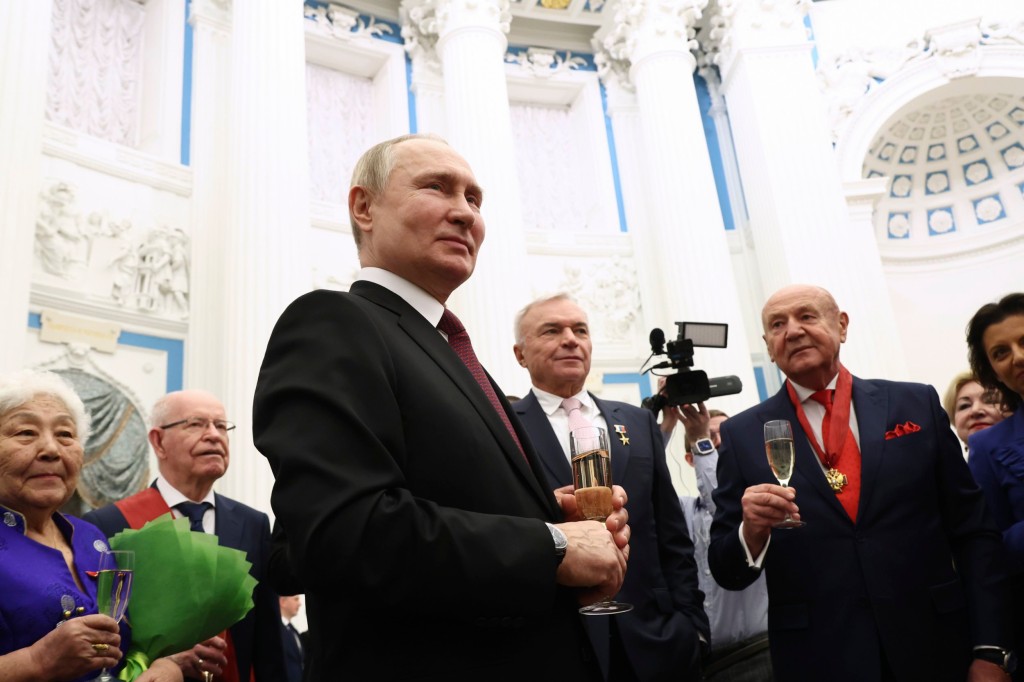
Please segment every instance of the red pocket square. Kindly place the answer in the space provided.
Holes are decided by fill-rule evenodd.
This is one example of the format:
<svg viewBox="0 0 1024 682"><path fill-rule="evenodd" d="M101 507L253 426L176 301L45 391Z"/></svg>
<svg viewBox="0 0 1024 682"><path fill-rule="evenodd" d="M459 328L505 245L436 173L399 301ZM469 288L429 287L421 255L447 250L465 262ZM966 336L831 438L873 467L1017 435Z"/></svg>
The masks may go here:
<svg viewBox="0 0 1024 682"><path fill-rule="evenodd" d="M921 430L921 427L913 422L908 421L903 424L897 424L894 429L886 432L885 437L886 440L894 439L908 434L917 432Z"/></svg>

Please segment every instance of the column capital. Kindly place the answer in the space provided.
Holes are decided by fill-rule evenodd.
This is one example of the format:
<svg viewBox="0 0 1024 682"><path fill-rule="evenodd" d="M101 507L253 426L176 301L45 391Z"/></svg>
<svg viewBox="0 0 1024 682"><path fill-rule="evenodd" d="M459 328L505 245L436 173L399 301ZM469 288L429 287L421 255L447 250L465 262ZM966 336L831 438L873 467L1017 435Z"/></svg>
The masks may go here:
<svg viewBox="0 0 1024 682"><path fill-rule="evenodd" d="M204 26L225 33L230 33L232 24L232 17L233 5L232 0L189 0L189 22L195 29Z"/></svg>
<svg viewBox="0 0 1024 682"><path fill-rule="evenodd" d="M684 54L695 64L692 52L698 45L695 39L697 24L709 0L618 0L611 13L612 20L598 31L592 40L600 76L604 79L614 76L625 87L632 88L630 70L648 58L671 53Z"/></svg>
<svg viewBox="0 0 1024 682"><path fill-rule="evenodd" d="M413 61L440 70L439 43L452 34L465 29L479 29L492 30L507 37L511 23L510 0L402 0L400 11L401 34L405 42L405 46Z"/></svg>
<svg viewBox="0 0 1024 682"><path fill-rule="evenodd" d="M808 40L807 31L803 23L803 18L811 4L811 0L712 0L706 13L707 17L701 29L699 38L706 61L715 65L724 73L729 70L736 51L744 48L777 47L791 45L805 45Z"/></svg>

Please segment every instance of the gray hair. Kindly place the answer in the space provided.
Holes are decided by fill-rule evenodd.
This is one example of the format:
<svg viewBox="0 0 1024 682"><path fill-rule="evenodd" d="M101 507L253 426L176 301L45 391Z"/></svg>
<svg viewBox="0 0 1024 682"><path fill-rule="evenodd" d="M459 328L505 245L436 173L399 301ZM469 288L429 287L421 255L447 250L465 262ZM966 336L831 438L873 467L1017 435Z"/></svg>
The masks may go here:
<svg viewBox="0 0 1024 682"><path fill-rule="evenodd" d="M555 301L565 300L578 305L577 301L570 295L564 292L560 292L555 294L532 301L522 308L516 315L514 319L514 333L516 345L522 345L525 335L525 330L522 329L522 322L525 316L536 306Z"/></svg>
<svg viewBox="0 0 1024 682"><path fill-rule="evenodd" d="M49 396L61 401L70 414L75 424L79 442L84 446L90 434L91 424L88 413L83 402L72 386L64 378L53 372L25 369L0 376L0 415L6 414L40 396Z"/></svg>
<svg viewBox="0 0 1024 682"><path fill-rule="evenodd" d="M434 134L424 133L402 135L379 143L364 152L355 165L350 184L350 188L361 187L372 196L379 196L384 190L394 167L394 149L398 144L415 139L426 139L448 144L446 140ZM361 248L362 233L351 214L350 222L357 249Z"/></svg>

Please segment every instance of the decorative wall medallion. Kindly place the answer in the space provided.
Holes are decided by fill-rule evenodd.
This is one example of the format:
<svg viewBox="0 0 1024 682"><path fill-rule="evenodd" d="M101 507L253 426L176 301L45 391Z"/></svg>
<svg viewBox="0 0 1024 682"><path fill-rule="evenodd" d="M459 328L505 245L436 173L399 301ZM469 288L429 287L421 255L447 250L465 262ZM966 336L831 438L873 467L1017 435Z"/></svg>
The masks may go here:
<svg viewBox="0 0 1024 682"><path fill-rule="evenodd" d="M1015 169L1024 166L1024 146L1020 143L1016 143L1000 151L1006 164L1009 169Z"/></svg>
<svg viewBox="0 0 1024 682"><path fill-rule="evenodd" d="M974 206L975 214L979 224L983 224L995 221L1000 219L1006 217L1005 211L1002 203L997 195L992 195L974 201Z"/></svg>
<svg viewBox="0 0 1024 682"><path fill-rule="evenodd" d="M986 161L982 160L964 166L964 176L968 185L975 185L988 180L992 178L991 170Z"/></svg>
<svg viewBox="0 0 1024 682"><path fill-rule="evenodd" d="M949 178L946 171L939 171L930 173L926 177L926 194L930 195L942 193L948 191L950 187Z"/></svg>
<svg viewBox="0 0 1024 682"><path fill-rule="evenodd" d="M890 213L888 221L888 237L891 239L905 239L909 238L910 232L910 228L909 213Z"/></svg>
<svg viewBox="0 0 1024 682"><path fill-rule="evenodd" d="M517 64L526 72L538 78L548 78L552 76L585 66L587 61L580 57L574 57L570 51L564 52L564 57L554 50L533 47L513 53L509 52L505 56L505 62Z"/></svg>
<svg viewBox="0 0 1024 682"><path fill-rule="evenodd" d="M891 196L904 198L910 196L913 186L911 176L901 175L893 179L891 191Z"/></svg>
<svg viewBox="0 0 1024 682"><path fill-rule="evenodd" d="M927 214L928 218L929 235L935 235L944 234L955 231L955 222L951 207L942 208L929 210Z"/></svg>
<svg viewBox="0 0 1024 682"><path fill-rule="evenodd" d="M336 3L329 3L326 5L304 6L304 16L308 19L307 30L324 35L343 40L350 40L354 38L365 38L378 37L383 34L393 34L392 26L378 22L373 16L360 16L358 12Z"/></svg>

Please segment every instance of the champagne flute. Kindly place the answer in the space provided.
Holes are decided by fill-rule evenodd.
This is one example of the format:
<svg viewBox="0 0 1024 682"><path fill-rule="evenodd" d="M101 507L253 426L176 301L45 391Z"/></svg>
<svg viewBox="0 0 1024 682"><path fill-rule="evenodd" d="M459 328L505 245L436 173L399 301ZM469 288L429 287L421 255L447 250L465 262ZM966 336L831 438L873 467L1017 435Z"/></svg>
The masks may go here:
<svg viewBox="0 0 1024 682"><path fill-rule="evenodd" d="M605 521L613 511L610 454L605 430L597 427L587 426L571 430L570 441L571 458L574 483L574 494L580 514L588 520ZM633 609L633 605L614 601L609 597L602 601L580 608L579 613L586 615L608 615L628 612Z"/></svg>
<svg viewBox="0 0 1024 682"><path fill-rule="evenodd" d="M97 601L99 613L110 616L116 621L120 622L124 615L129 601L133 579L135 556L134 551L120 550L108 550L101 553L97 575ZM95 680L99 682L112 682L116 679L108 672L107 668L103 668L100 674Z"/></svg>
<svg viewBox="0 0 1024 682"><path fill-rule="evenodd" d="M767 459L774 474L782 487L787 487L793 472L795 457L795 451L791 423L787 420L775 420L764 423L764 436ZM787 512L784 520L774 525L775 528L795 528L805 525L803 521L796 520Z"/></svg>

